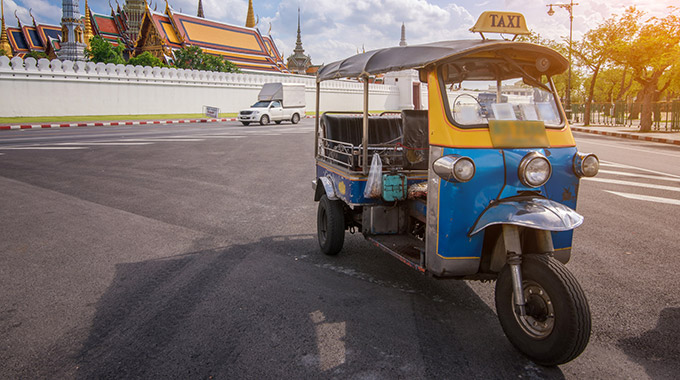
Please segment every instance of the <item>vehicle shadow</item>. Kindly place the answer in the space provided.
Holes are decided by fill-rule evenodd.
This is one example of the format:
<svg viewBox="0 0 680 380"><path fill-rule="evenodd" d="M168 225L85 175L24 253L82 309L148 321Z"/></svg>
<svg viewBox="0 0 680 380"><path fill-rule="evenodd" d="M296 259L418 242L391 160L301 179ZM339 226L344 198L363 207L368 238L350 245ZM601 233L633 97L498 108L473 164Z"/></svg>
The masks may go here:
<svg viewBox="0 0 680 380"><path fill-rule="evenodd" d="M655 328L644 333L637 337L632 337L619 340L618 346L634 361L643 366L650 378L661 379L671 379L676 378L680 372L680 345L677 344L680 340L680 307L670 307L662 310Z"/></svg>
<svg viewBox="0 0 680 380"><path fill-rule="evenodd" d="M77 378L225 378L229 379L324 378L563 378L561 369L536 366L516 351L504 336L494 313L466 283L461 281L439 281L419 274L371 247L361 238L351 237L339 257L326 257L319 254L315 235L267 237L253 243L199 251L165 259L119 264L109 288L99 300L87 337L73 359Z"/></svg>

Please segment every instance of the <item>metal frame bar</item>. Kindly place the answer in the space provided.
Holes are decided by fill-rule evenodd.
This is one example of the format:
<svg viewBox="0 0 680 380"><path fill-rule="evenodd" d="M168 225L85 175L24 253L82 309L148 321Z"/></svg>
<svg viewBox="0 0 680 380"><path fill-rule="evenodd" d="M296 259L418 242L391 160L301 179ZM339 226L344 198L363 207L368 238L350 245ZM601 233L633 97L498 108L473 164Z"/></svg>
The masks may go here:
<svg viewBox="0 0 680 380"><path fill-rule="evenodd" d="M362 144L363 148L362 159L362 167L364 175L368 175L369 164L367 166L368 158L368 124L369 92L369 81L367 76L363 77L364 83L364 98L363 121L363 129Z"/></svg>
<svg viewBox="0 0 680 380"><path fill-rule="evenodd" d="M319 132L320 122L319 118L320 108L320 82L317 81L316 85L316 89L315 122L315 145L314 150L315 148L314 154L315 158L318 157L319 141Z"/></svg>

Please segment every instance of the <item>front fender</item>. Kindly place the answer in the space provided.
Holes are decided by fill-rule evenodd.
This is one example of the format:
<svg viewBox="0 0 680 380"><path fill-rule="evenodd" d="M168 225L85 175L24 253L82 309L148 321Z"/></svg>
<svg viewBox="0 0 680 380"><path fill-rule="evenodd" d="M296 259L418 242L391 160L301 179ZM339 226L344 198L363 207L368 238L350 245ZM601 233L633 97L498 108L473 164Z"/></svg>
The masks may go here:
<svg viewBox="0 0 680 380"><path fill-rule="evenodd" d="M472 236L491 225L502 224L508 224L550 231L568 231L580 226L583 222L583 217L575 211L568 207L560 203L544 198L531 196L529 197L520 197L510 198L493 203L485 210L472 227L468 235Z"/></svg>
<svg viewBox="0 0 680 380"><path fill-rule="evenodd" d="M315 195L314 200L318 202L325 193L329 200L335 200L339 199L336 194L333 183L331 179L327 177L320 177L316 180L312 181L312 186L315 191Z"/></svg>

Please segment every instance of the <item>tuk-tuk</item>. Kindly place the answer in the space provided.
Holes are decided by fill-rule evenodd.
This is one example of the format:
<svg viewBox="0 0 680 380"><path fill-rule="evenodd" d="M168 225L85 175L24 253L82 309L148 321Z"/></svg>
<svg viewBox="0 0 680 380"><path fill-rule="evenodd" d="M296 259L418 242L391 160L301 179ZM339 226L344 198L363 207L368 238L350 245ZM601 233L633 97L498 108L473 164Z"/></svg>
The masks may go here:
<svg viewBox="0 0 680 380"><path fill-rule="evenodd" d="M482 35L482 39L449 41L387 48L366 52L323 66L317 74L314 200L318 202L317 224L320 249L326 256L340 253L346 231L360 231L368 241L418 271L439 279L496 280L495 302L500 324L511 343L529 358L542 365L558 365L574 359L584 351L590 337L591 319L588 302L577 280L565 267L571 256L573 230L583 223L583 217L575 211L580 178L596 175L600 167L597 156L578 152L552 78L568 69L568 60L550 48L512 40L489 40ZM427 110L406 110L378 115L369 115L369 76L401 70L417 70L419 80L427 85ZM364 113L319 112L321 82L339 78L357 78L364 82ZM472 30L478 33L496 31L500 20L504 20L501 33L527 34L522 15L486 11Z"/></svg>

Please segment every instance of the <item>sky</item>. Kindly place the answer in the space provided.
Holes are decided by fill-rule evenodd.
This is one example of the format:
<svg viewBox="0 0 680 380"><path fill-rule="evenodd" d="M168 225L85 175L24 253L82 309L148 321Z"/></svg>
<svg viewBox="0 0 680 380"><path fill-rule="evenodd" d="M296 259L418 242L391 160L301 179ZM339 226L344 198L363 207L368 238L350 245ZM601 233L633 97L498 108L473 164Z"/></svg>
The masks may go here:
<svg viewBox="0 0 680 380"><path fill-rule="evenodd" d="M350 56L364 49L368 50L399 45L402 22L406 27L406 40L408 44L424 43L445 40L479 38L469 31L480 14L487 10L521 12L526 16L528 27L544 37L558 40L569 36L569 13L564 9L556 8L553 17L547 14L547 4L565 2L545 0L460 0L456 1L432 0L253 0L254 10L259 20L257 27L265 35L270 31L284 58L292 54L295 46L297 26L297 9L300 8L303 47L315 65L332 62ZM677 0L577 0L578 5L574 6L574 40L578 38L613 14L622 14L631 4L651 16L665 16L668 12L668 6L680 6ZM24 24L32 23L29 13L30 8L37 22L58 25L61 17L61 0L4 0L5 23L10 27L17 24L14 11ZM245 25L248 0L202 0L206 18L237 25ZM198 0L168 0L173 10L196 15ZM96 13L110 14L109 0L89 0L89 6ZM165 8L165 0L150 0L152 9L155 5L162 12ZM81 13L84 9L84 0L79 0ZM122 7L125 0L117 0ZM110 1L116 8L116 0Z"/></svg>

